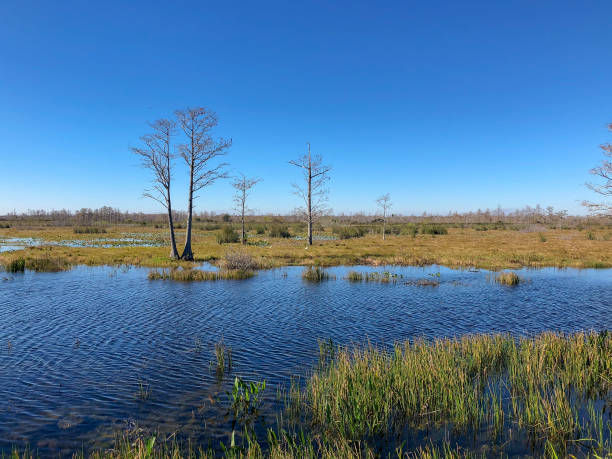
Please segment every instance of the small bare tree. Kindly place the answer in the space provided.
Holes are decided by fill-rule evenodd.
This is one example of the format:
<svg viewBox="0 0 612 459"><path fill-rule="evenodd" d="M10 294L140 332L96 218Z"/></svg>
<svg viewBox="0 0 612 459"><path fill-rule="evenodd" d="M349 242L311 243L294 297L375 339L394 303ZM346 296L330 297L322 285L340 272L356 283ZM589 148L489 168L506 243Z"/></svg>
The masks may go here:
<svg viewBox="0 0 612 459"><path fill-rule="evenodd" d="M240 176L234 179L232 185L236 191L234 197L235 207L241 218L242 229L241 236L241 240L242 244L246 244L245 223L245 215L249 210L246 204L247 199L253 187L263 179L257 178L247 178L244 174L240 174Z"/></svg>
<svg viewBox="0 0 612 459"><path fill-rule="evenodd" d="M378 198L376 201L377 205L382 209L383 215L383 226L382 239L385 240L386 228L387 213L391 206L392 206L391 201L390 194L386 193Z"/></svg>
<svg viewBox="0 0 612 459"><path fill-rule="evenodd" d="M328 174L331 168L322 164L322 159L320 155L312 156L311 153L310 143L308 143L308 152L303 156L296 160L288 162L295 166L302 168L305 181L305 186L300 186L296 184L292 184L295 194L303 199L305 206L300 212L304 214L308 227L308 244L312 246L312 237L313 221L327 210L328 190L325 185L329 179Z"/></svg>
<svg viewBox="0 0 612 459"><path fill-rule="evenodd" d="M612 198L612 145L608 143L600 146L604 154L604 158L600 165L590 170L591 174L603 180L603 184L586 183L587 187L593 191L607 198ZM593 212L600 212L612 214L612 201L607 202L595 203L584 200L583 205ZM612 124L608 124L608 129L612 131Z"/></svg>
<svg viewBox="0 0 612 459"><path fill-rule="evenodd" d="M172 207L171 202L171 177L172 159L175 157L171 150L171 140L175 132L175 123L167 119L161 119L149 124L154 132L141 137L144 147L132 147L130 151L140 156L143 166L149 169L154 173L152 190L147 190L142 194L146 197L153 199L163 205L167 210L171 249L170 254L170 258L178 258L173 221Z"/></svg>
<svg viewBox="0 0 612 459"><path fill-rule="evenodd" d="M175 111L179 125L187 139L187 143L179 145L179 152L189 168L189 182L186 237L185 244L181 258L185 260L193 260L193 253L191 243L193 210L194 206L193 202L197 198L196 193L200 190L212 184L219 179L227 178L228 174L224 170L227 163L212 164L214 159L220 156L225 155L232 142L222 138L213 138L209 132L218 124L216 113L203 107L196 107Z"/></svg>

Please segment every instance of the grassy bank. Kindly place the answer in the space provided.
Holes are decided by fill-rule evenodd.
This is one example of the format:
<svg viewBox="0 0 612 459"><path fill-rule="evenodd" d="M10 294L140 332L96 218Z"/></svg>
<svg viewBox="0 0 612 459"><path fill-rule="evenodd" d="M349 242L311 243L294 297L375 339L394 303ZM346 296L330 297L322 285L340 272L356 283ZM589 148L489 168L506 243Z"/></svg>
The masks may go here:
<svg viewBox="0 0 612 459"><path fill-rule="evenodd" d="M362 237L316 241L308 248L303 240L259 234L254 229L250 232L246 251L257 260L261 268L291 265L374 265L389 264L418 266L436 264L452 267L472 267L497 270L527 267L556 267L601 268L612 267L612 228L591 229L587 232L576 229L555 229L536 233L510 230L480 231L473 228L450 228L444 234L389 235L384 242L378 234L367 234ZM157 268L190 267L192 263L172 261L167 257L166 232L162 229L142 228L130 226L107 227L105 235L87 234L75 234L71 228L12 228L0 230L0 237L32 237L54 242L79 240L94 241L100 238L123 238L126 234L162 245L153 247L130 247L123 242L113 247L67 247L61 246L31 247L20 253L26 260L49 256L68 265L131 265ZM240 244L218 244L217 239L218 230L196 230L192 241L196 262L208 261L218 264L228 249L239 248ZM1 253L0 263L7 264L16 254ZM319 234L334 237L331 229Z"/></svg>

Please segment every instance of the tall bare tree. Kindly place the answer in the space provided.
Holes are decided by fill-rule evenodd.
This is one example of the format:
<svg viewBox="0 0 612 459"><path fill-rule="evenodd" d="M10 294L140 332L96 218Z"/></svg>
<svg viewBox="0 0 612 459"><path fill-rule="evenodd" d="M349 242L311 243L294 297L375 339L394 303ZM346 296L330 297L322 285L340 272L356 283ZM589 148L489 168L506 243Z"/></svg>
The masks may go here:
<svg viewBox="0 0 612 459"><path fill-rule="evenodd" d="M242 231L241 234L241 240L242 244L246 244L245 223L245 215L249 210L246 204L247 199L253 187L263 179L257 178L248 178L243 174L239 174L239 177L235 178L232 184L236 191L234 197L234 202L237 210L241 218Z"/></svg>
<svg viewBox="0 0 612 459"><path fill-rule="evenodd" d="M608 198L612 199L612 145L608 143L600 146L604 154L604 158L600 165L590 170L591 174L603 180L601 184L589 183L586 184L588 188L597 193ZM582 203L593 212L600 212L612 214L612 201L606 202L596 203L585 201ZM608 124L608 129L612 131L612 124Z"/></svg>
<svg viewBox="0 0 612 459"><path fill-rule="evenodd" d="M167 119L161 119L149 124L154 133L146 135L140 138L144 145L143 147L132 147L130 151L140 156L143 166L149 169L153 172L153 186L151 190L147 190L142 194L146 197L153 199L163 205L167 211L171 247L170 254L170 258L178 258L174 228L171 200L171 175L172 161L174 154L171 149L171 140L175 133L175 123Z"/></svg>
<svg viewBox="0 0 612 459"><path fill-rule="evenodd" d="M197 192L213 183L219 179L227 178L228 174L224 170L227 163L212 164L216 158L226 154L232 142L222 138L212 138L211 131L218 123L216 113L203 107L195 107L183 110L179 110L175 112L180 127L187 138L187 142L179 146L179 152L189 168L189 183L186 238L185 244L181 258L185 260L193 260L193 253L191 243L193 210Z"/></svg>
<svg viewBox="0 0 612 459"><path fill-rule="evenodd" d="M305 206L301 211L304 215L308 226L308 244L312 246L312 235L313 223L316 218L328 210L327 204L328 196L328 189L325 187L329 179L328 173L331 169L330 167L323 165L321 155L312 156L310 143L308 143L308 152L296 160L289 161L289 163L303 169L303 174L305 181L305 185L292 184L295 194L303 199Z"/></svg>
<svg viewBox="0 0 612 459"><path fill-rule="evenodd" d="M385 240L386 228L387 213L391 206L392 206L391 201L390 194L386 193L378 198L376 201L377 204L381 209L383 213L383 226L382 239Z"/></svg>

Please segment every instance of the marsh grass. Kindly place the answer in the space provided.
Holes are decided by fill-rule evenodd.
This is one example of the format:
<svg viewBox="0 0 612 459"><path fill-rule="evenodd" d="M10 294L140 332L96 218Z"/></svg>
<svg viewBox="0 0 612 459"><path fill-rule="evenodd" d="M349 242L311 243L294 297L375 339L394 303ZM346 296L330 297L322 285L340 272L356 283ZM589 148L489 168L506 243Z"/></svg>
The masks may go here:
<svg viewBox="0 0 612 459"><path fill-rule="evenodd" d="M172 269L152 270L148 272L148 280L169 280L185 282L204 281L233 280L241 280L251 278L256 274L252 271L234 270L209 271L192 269L184 269L170 268Z"/></svg>
<svg viewBox="0 0 612 459"><path fill-rule="evenodd" d="M232 243L236 243L240 241L240 236L234 230L230 225L224 225L221 230L216 236L217 243L220 244Z"/></svg>
<svg viewBox="0 0 612 459"><path fill-rule="evenodd" d="M504 272L499 274L495 275L495 282L503 285L514 286L518 285L521 281L521 278L514 272Z"/></svg>
<svg viewBox="0 0 612 459"><path fill-rule="evenodd" d="M510 230L478 231L468 227L460 228L448 227L448 234L442 237L426 237L420 234L413 238L409 235L395 236L381 245L379 235L367 234L360 238L328 241L317 241L305 251L303 241L288 238L262 239L254 234L249 238L248 253L268 267L317 264L326 266L347 265L401 265L424 266L435 264L456 268L476 267L490 270L549 267L602 268L612 267L612 245L602 239L611 229L590 229L596 240L587 240L584 233L574 229L551 229L545 231L546 243L540 243L536 234ZM215 231L199 232L194 233L193 247L197 263L169 259L167 246L151 247L74 247L56 246L27 248L20 254L25 258L38 257L43 251L54 257L63 259L71 265L108 265L112 266L131 265L153 268L198 267L198 263L205 261L216 263L223 259L226 247L215 242ZM70 228L60 227L32 228L13 227L3 231L3 237L34 238L51 241L67 241L78 238ZM107 227L108 237L124 238L126 231L135 236L141 232L146 240L166 236L166 229L139 228L132 226ZM7 252L0 255L3 264L16 255Z"/></svg>
<svg viewBox="0 0 612 459"><path fill-rule="evenodd" d="M320 282L328 280L332 280L335 279L335 276L330 274L322 268L318 266L310 266L305 268L302 274L302 279L311 282Z"/></svg>
<svg viewBox="0 0 612 459"><path fill-rule="evenodd" d="M390 283L395 283L402 279L403 279L403 275L401 275L385 271L383 272L365 272L349 271L345 279L351 282L367 282Z"/></svg>
<svg viewBox="0 0 612 459"><path fill-rule="evenodd" d="M24 272L25 268L25 259L22 257L18 257L7 262L5 266L6 271L11 273Z"/></svg>
<svg viewBox="0 0 612 459"><path fill-rule="evenodd" d="M449 425L457 434L484 431L498 438L516 426L537 445L548 441L564 456L567 447L580 439L596 439L579 445L584 451L610 451L609 419L604 423L593 411L584 415L584 409L589 401L599 400L612 390L612 338L608 332L597 333L578 333L570 336L554 333L544 333L533 338L516 339L508 335L478 335L431 341L419 339L395 345L391 351L371 346L339 349L333 361L313 374L307 386L308 407L312 421L326 438L340 438L350 441L385 438L391 433L409 429L423 430Z"/></svg>
<svg viewBox="0 0 612 459"><path fill-rule="evenodd" d="M222 337L215 345L216 368L216 372L217 376L223 377L226 371L231 374L232 368L232 351L231 347L227 346Z"/></svg>

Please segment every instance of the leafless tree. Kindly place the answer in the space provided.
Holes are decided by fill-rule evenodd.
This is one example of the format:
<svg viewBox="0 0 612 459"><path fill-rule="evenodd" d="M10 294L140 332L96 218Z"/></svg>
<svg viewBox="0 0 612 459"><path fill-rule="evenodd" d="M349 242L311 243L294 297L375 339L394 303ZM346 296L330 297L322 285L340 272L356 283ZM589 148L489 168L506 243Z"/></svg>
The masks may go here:
<svg viewBox="0 0 612 459"><path fill-rule="evenodd" d="M174 155L171 149L171 140L175 133L175 123L167 119L161 119L149 124L154 132L141 137L144 147L132 147L130 151L140 156L143 166L149 169L153 172L153 188L144 192L144 196L153 199L161 204L166 208L170 237L171 248L170 255L171 258L178 258L178 254L176 246L171 200L171 175L172 161Z"/></svg>
<svg viewBox="0 0 612 459"><path fill-rule="evenodd" d="M612 198L612 145L608 143L600 146L604 154L604 158L600 165L590 170L591 174L603 180L603 184L588 183L586 184L589 189L607 198ZM607 202L595 203L584 200L583 205L593 212L600 212L612 215L612 201ZM612 131L612 124L608 124L608 129Z"/></svg>
<svg viewBox="0 0 612 459"><path fill-rule="evenodd" d="M219 179L229 177L224 170L227 163L212 164L216 158L226 154L228 149L231 145L231 140L211 137L211 131L218 123L216 114L212 111L202 107L196 107L175 111L179 125L187 139L187 143L179 145L179 152L189 168L189 183L186 238L181 260L193 260L193 254L191 242L194 200L198 191L210 185Z"/></svg>
<svg viewBox="0 0 612 459"><path fill-rule="evenodd" d="M242 229L241 236L241 240L242 244L246 244L245 223L245 215L249 210L246 205L246 202L252 188L263 179L257 178L248 178L243 174L239 174L240 176L235 178L232 184L236 191L234 197L235 207L241 218Z"/></svg>
<svg viewBox="0 0 612 459"><path fill-rule="evenodd" d="M308 227L308 244L312 246L312 235L313 221L327 210L328 190L326 186L329 179L328 172L332 169L322 164L322 159L320 155L312 156L311 153L310 143L308 143L308 152L297 160L293 160L288 163L301 168L302 168L305 181L305 186L301 186L296 184L292 184L295 194L303 199L305 206L301 211L305 216Z"/></svg>
<svg viewBox="0 0 612 459"><path fill-rule="evenodd" d="M383 228L382 237L385 241L386 227L387 213L390 207L392 206L391 201L390 194L386 193L378 198L376 201L377 205L382 209L383 215Z"/></svg>

